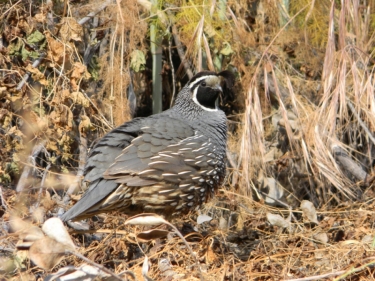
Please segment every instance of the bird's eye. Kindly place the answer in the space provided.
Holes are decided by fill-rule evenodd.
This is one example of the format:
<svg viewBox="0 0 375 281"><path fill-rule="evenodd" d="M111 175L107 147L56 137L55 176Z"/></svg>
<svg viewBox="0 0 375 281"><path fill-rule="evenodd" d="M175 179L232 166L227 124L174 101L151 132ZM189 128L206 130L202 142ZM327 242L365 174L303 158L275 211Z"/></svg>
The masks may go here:
<svg viewBox="0 0 375 281"><path fill-rule="evenodd" d="M202 82L201 84L204 88L206 86L206 82Z"/></svg>

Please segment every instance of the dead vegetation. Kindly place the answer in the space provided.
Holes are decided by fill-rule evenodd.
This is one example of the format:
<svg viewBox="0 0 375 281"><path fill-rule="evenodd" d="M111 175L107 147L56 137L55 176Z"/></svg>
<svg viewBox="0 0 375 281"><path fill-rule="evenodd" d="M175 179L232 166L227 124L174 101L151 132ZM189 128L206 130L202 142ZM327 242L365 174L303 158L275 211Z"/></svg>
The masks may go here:
<svg viewBox="0 0 375 281"><path fill-rule="evenodd" d="M153 7L149 1L39 1L22 0L18 1L0 1L0 198L1 207L0 274L11 280L73 280L80 279L167 280L374 280L374 194L375 134L374 55L375 6L372 1L313 1L309 0L279 1L256 0L198 2L165 0ZM108 214L91 219L68 234L64 226L52 220L80 196L83 168L88 147L110 129L135 116L151 114L152 76L150 37L151 24L162 47L163 66L160 72L163 91L162 108L168 108L174 95L191 74L202 69L220 70L231 69L238 77L235 92L219 101L228 115L230 132L227 181L215 199L206 205L201 212L173 221L173 225L154 228L138 224L169 225L158 217L152 216L130 219L123 214Z"/></svg>

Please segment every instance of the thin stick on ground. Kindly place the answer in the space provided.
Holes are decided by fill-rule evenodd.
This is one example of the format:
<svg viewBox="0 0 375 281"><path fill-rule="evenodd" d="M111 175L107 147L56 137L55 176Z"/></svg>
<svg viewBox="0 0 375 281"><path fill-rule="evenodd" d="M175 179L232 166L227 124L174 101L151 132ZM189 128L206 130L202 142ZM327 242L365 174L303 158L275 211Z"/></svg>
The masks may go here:
<svg viewBox="0 0 375 281"><path fill-rule="evenodd" d="M306 281L319 280L323 278L326 278L335 276L340 275L340 276L332 280L337 281L338 281L343 279L354 273L357 273L366 269L369 267L374 267L375 265L375 261L371 261L373 262L368 263L356 268L351 268L348 270L343 270L329 273L325 274L312 276L303 278L291 279L285 279L285 281Z"/></svg>
<svg viewBox="0 0 375 281"><path fill-rule="evenodd" d="M313 276L301 278L293 279L284 279L284 281L306 281L321 280L322 278L326 278L336 276L345 272L344 270L340 271L325 274Z"/></svg>
<svg viewBox="0 0 375 281"><path fill-rule="evenodd" d="M23 77L20 83L17 85L16 90L21 90L25 83L26 83L30 76L30 74L28 71ZM32 67L35 68L42 62L46 55L47 54L41 54L38 59L37 59L33 62Z"/></svg>
<svg viewBox="0 0 375 281"><path fill-rule="evenodd" d="M67 254L71 254L76 256L81 259L93 266L97 267L98 268L104 272L110 275L116 279L122 281L123 279L118 275L112 272L112 271L101 265L96 263L89 259L77 252L73 251L66 251ZM135 274L130 271L125 271L121 273L121 275L125 274L130 275L134 280L135 278Z"/></svg>

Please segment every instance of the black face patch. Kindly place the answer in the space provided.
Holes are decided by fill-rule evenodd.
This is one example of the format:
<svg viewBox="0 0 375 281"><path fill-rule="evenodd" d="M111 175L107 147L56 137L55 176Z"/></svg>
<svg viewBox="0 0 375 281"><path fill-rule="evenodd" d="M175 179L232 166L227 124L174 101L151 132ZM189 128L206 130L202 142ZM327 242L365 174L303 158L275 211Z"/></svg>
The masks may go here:
<svg viewBox="0 0 375 281"><path fill-rule="evenodd" d="M215 109L215 103L221 91L218 89L214 89L210 87L205 87L201 85L199 85L196 96L197 101L203 106L210 109Z"/></svg>

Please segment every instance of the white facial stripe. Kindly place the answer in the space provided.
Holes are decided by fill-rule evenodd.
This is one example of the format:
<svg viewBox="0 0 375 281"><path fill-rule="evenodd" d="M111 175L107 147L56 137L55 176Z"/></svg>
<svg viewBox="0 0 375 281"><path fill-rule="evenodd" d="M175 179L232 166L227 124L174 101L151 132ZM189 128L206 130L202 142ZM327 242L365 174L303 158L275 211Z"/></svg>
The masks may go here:
<svg viewBox="0 0 375 281"><path fill-rule="evenodd" d="M194 81L190 86L189 84L189 89L193 88L196 84L203 80L204 80L209 77L211 76L215 77L217 77L213 75L209 75L207 76L203 76Z"/></svg>
<svg viewBox="0 0 375 281"><path fill-rule="evenodd" d="M203 109L207 111L212 111L210 112L218 111L218 109L216 106L215 109L208 108L204 106L199 103L196 96L197 96L198 87L197 86L194 90L192 99L193 99L194 102ZM200 80L202 80L201 78Z"/></svg>

